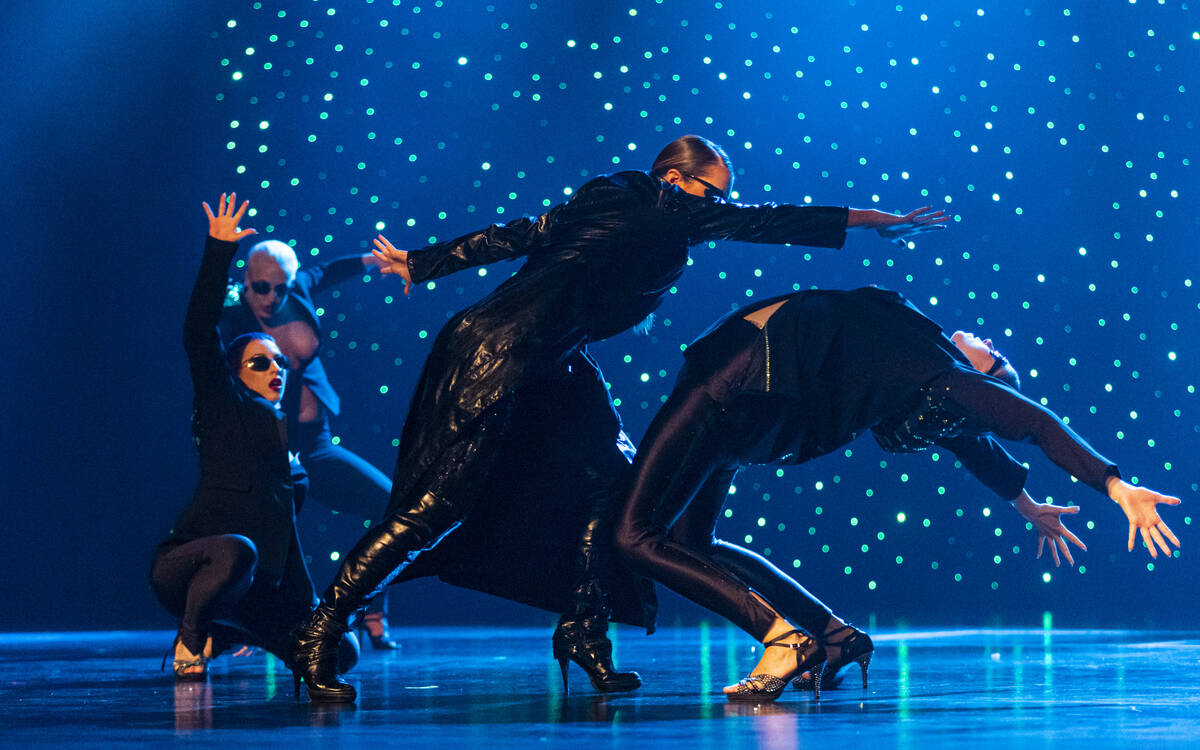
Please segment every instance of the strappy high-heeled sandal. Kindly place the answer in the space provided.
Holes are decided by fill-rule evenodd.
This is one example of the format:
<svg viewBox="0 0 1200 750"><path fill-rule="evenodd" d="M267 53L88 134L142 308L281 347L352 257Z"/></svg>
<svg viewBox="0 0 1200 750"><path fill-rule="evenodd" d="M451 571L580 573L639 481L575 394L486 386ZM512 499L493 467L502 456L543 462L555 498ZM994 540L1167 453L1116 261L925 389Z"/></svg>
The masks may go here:
<svg viewBox="0 0 1200 750"><path fill-rule="evenodd" d="M207 665L212 659L203 655L204 647L201 651L201 654L192 659L178 659L173 656L178 646L181 642L181 638L177 635L172 644L164 655L160 669L165 669L165 664L168 657L172 657L173 671L176 681L183 682L203 681L207 679ZM205 642L206 648L211 649L211 638ZM198 671L190 671L198 667Z"/></svg>
<svg viewBox="0 0 1200 750"><path fill-rule="evenodd" d="M792 649L795 653L797 663L795 668L782 677L764 673L755 673L739 681L734 691L726 694L727 700L735 702L768 702L776 700L786 688L789 681L807 671L819 676L812 683L812 687L814 699L819 699L821 683L819 677L824 668L826 657L824 649L812 638L804 635L801 631L793 629L763 644L764 648L775 647ZM781 641L793 635L801 635L802 639L797 643L785 643Z"/></svg>

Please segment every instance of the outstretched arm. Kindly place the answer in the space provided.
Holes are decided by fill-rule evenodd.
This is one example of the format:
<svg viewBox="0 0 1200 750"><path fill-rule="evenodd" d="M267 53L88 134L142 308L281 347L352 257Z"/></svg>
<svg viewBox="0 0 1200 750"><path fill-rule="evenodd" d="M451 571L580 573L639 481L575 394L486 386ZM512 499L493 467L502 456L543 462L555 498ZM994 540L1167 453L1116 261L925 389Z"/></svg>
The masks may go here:
<svg viewBox="0 0 1200 750"><path fill-rule="evenodd" d="M1072 566L1074 561L1067 545L1068 541L1086 551L1086 546L1062 524L1061 516L1065 513L1077 513L1079 508L1036 502L1024 488L1028 470L989 435L960 434L954 437L941 440L939 444L952 451L966 469L1003 499L1010 501L1018 512L1033 525L1039 535L1037 557L1041 557L1046 541L1050 541L1050 551L1056 566L1061 564L1059 550Z"/></svg>
<svg viewBox="0 0 1200 750"><path fill-rule="evenodd" d="M469 267L488 264L502 260L511 260L527 254L546 242L556 213L561 206L556 207L536 218L523 217L503 225L493 225L483 230L470 233L449 241L412 251L398 250L381 233L374 241L375 248L372 252L382 273L398 275L405 283L405 294L409 293L413 284L444 276Z"/></svg>
<svg viewBox="0 0 1200 750"><path fill-rule="evenodd" d="M360 278L370 270L380 268L382 264L372 253L346 255L323 263L303 266L296 275L293 285L293 291L301 291L310 295L320 293L354 278Z"/></svg>
<svg viewBox="0 0 1200 750"><path fill-rule="evenodd" d="M967 414L975 429L991 432L1002 438L1035 443L1054 463L1098 491L1105 493L1122 508L1130 522L1129 549L1133 549L1134 539L1139 531L1153 558L1157 556L1155 544L1167 554L1172 554L1164 541L1169 540L1177 546L1179 542L1157 515L1155 506L1160 503L1174 505L1180 503L1177 498L1130 485L1120 479L1116 465L1104 458L1062 422L1054 413L1022 396L1001 382L974 372L956 370L939 381L947 384L956 408Z"/></svg>
<svg viewBox="0 0 1200 750"><path fill-rule="evenodd" d="M687 213L692 243L714 240L731 240L760 243L787 244L839 248L844 244L845 232L851 229L876 229L882 237L900 243L906 242L908 237L921 232L944 229L948 218L940 211L933 211L927 206L903 215L888 213L872 209L859 209L812 205L772 204L746 205L680 193L675 197Z"/></svg>

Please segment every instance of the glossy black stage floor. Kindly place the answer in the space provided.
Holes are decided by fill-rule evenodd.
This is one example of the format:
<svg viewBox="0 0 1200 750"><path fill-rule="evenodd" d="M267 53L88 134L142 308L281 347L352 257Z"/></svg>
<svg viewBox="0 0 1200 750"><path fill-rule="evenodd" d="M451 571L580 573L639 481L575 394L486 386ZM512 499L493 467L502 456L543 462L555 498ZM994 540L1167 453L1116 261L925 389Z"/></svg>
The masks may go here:
<svg viewBox="0 0 1200 750"><path fill-rule="evenodd" d="M361 693L357 705L326 706L294 701L290 675L270 656L222 657L213 664L208 682L176 684L158 665L173 633L125 632L0 635L0 744L19 747L139 747L176 743L188 746L374 748L393 743L408 748L646 748L670 744L681 750L753 747L822 748L1052 747L1056 748L1200 746L1200 634L1183 632L1026 630L878 631L868 690L862 691L853 665L844 689L825 692L819 702L790 688L777 703L755 706L726 703L719 688L743 676L756 660L753 641L729 627L665 628L649 639L628 628L618 632L618 664L638 669L647 683L639 692L600 696L573 666L571 694L564 696L557 666L550 661L549 629L399 628L393 631L404 647L396 653L366 652L351 677Z"/></svg>

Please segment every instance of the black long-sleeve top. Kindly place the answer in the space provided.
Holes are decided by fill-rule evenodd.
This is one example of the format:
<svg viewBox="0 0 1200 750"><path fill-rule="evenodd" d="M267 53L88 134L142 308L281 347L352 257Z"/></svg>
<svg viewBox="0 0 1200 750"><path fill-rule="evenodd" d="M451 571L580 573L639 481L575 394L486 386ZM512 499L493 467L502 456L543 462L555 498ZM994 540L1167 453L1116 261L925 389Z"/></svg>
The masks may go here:
<svg viewBox="0 0 1200 750"><path fill-rule="evenodd" d="M294 513L296 494L302 492L307 480L301 466L288 455L283 415L273 404L246 388L229 370L217 328L226 292L226 274L238 244L211 238L207 239L201 266L188 305L184 328L184 346L188 357L194 389L193 433L200 457L200 479L191 501L181 512L160 549L175 546L207 535L238 534L248 537L257 546L260 578L276 583L287 567L286 561L295 536Z"/></svg>
<svg viewBox="0 0 1200 750"><path fill-rule="evenodd" d="M843 446L870 429L885 449L910 452L938 444L954 453L976 477L1005 500L1015 499L1024 487L1027 471L993 437L1036 444L1055 464L1102 493L1108 476L1119 476L1116 465L1099 454L1049 410L1029 400L1003 382L976 371L940 327L900 295L887 289L871 287L851 290L810 290L762 301L730 314L738 317L783 300L764 328L766 360L761 387L738 397L755 408L785 411L786 419L770 421L779 428L763 436L748 454L753 462L800 463ZM706 348L704 335L687 349L687 356L719 356Z"/></svg>
<svg viewBox="0 0 1200 750"><path fill-rule="evenodd" d="M845 207L778 205L742 205L689 194L646 173L631 171L595 178L579 188L570 200L535 218L523 218L408 253L407 261L412 280L419 283L476 265L525 257L525 265L484 299L451 318L436 338L413 400L400 445L401 459L394 476L393 498L404 497L439 453L472 421L541 370L559 366L589 341L601 340L633 327L655 309L686 266L691 245L721 239L752 242L842 247L848 213Z"/></svg>

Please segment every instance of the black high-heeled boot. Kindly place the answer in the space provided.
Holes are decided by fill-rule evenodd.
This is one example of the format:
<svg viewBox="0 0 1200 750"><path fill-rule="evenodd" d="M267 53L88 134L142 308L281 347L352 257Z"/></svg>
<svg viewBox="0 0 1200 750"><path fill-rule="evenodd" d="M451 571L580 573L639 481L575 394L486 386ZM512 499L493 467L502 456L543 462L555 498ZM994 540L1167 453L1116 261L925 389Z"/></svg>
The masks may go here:
<svg viewBox="0 0 1200 750"><path fill-rule="evenodd" d="M564 694L569 694L568 677L569 661L573 661L585 671L595 689L601 692L622 692L634 690L640 687L642 683L639 673L633 671L623 672L617 670L612 660L612 644L607 635L609 612L606 607L597 607L588 616L578 617L572 614L565 614L560 618L552 640L554 657L559 663L563 679Z"/></svg>
<svg viewBox="0 0 1200 750"><path fill-rule="evenodd" d="M433 546L457 524L459 514L455 506L428 492L407 511L393 515L371 528L347 555L341 567L309 621L296 632L287 664L293 672L297 697L301 680L307 685L310 699L316 702L352 702L357 698L354 687L339 679L337 672L338 646L353 614L364 607L421 551Z"/></svg>
<svg viewBox="0 0 1200 750"><path fill-rule="evenodd" d="M295 696L298 701L301 681L306 685L310 699L315 702L353 702L357 696L355 688L338 677L338 651L342 636L349 628L344 621L340 621L328 606L320 605L306 624L299 629L293 639L291 653L286 663L293 673Z"/></svg>
<svg viewBox="0 0 1200 750"><path fill-rule="evenodd" d="M572 592L572 605L559 620L552 639L553 655L562 670L564 693L569 693L568 680L568 662L573 661L585 671L596 690L603 692L623 692L639 688L643 682L637 672L622 672L617 670L612 661L612 644L607 635L610 612L603 582L606 578L608 558L599 547L598 541L601 537L602 520L598 516L589 523L582 538L577 560L577 572L580 582Z"/></svg>

